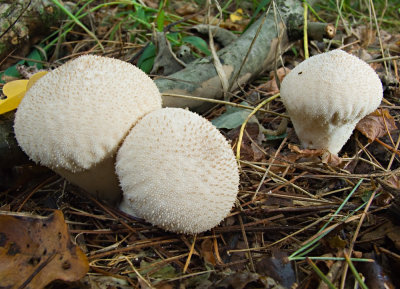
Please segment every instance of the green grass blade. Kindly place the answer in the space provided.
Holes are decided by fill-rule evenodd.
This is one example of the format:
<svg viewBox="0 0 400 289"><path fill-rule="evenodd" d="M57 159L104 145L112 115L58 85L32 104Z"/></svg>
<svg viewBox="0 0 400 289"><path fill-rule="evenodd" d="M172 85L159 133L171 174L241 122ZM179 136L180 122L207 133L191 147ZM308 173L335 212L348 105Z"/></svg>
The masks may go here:
<svg viewBox="0 0 400 289"><path fill-rule="evenodd" d="M311 259L308 258L306 259L308 263L319 277L321 278L321 280L327 284L328 288L333 289L337 289L331 282L323 273L316 265Z"/></svg>
<svg viewBox="0 0 400 289"><path fill-rule="evenodd" d="M97 42L103 52L104 52L104 48L100 41L80 20L67 9L57 0L52 0L52 2L60 8L67 16L71 18L72 21L78 25L89 35Z"/></svg>
<svg viewBox="0 0 400 289"><path fill-rule="evenodd" d="M348 255L345 253L344 255L345 259L348 264L348 265L354 276L357 281L362 289L368 289L368 288L364 282L361 278L360 275L356 269L354 265Z"/></svg>
<svg viewBox="0 0 400 289"><path fill-rule="evenodd" d="M291 259L291 261L302 261L307 259L314 260L333 261L345 261L347 260L343 257L330 257L318 256L306 257L296 256ZM351 258L349 259L353 262L374 262L374 260L373 259L357 258Z"/></svg>
<svg viewBox="0 0 400 289"><path fill-rule="evenodd" d="M339 213L355 192L357 189L361 184L363 180L364 179L360 179L360 180L339 207L332 216L327 222L319 231L318 233L319 233L326 229L327 227ZM327 230L326 232L322 234L318 237L309 242L289 256L289 260L294 257L298 255L313 245L331 231Z"/></svg>

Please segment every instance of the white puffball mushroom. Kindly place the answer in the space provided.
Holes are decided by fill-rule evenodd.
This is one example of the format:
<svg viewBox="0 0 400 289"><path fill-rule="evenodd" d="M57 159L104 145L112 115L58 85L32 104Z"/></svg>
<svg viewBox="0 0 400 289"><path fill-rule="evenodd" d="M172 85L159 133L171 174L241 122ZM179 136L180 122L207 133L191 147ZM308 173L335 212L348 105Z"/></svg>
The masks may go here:
<svg viewBox="0 0 400 289"><path fill-rule="evenodd" d="M114 204L120 199L121 191L115 172L115 158L117 150L133 125L148 112L161 108L161 96L154 82L143 72L138 68L126 62L111 58L89 55L85 55L72 60L43 76L28 90L16 113L14 128L18 143L28 156L34 161L50 168L97 197Z"/></svg>
<svg viewBox="0 0 400 289"><path fill-rule="evenodd" d="M341 50L334 50L329 52L320 54L309 58L298 65L283 79L281 86L281 97L290 117L297 135L305 148L318 149L326 149L333 154L337 154L348 140L357 123L365 116L377 109L381 102L383 94L382 84L377 74L368 64L356 57Z"/></svg>
<svg viewBox="0 0 400 289"><path fill-rule="evenodd" d="M192 234L206 231L218 225L229 213L235 201L238 192L239 176L236 160L230 145L225 138L209 121L195 113L179 108L165 108L151 112L138 122L126 138L117 155L116 169L123 191L123 200L119 208L129 214L140 217L151 223L168 231Z"/></svg>

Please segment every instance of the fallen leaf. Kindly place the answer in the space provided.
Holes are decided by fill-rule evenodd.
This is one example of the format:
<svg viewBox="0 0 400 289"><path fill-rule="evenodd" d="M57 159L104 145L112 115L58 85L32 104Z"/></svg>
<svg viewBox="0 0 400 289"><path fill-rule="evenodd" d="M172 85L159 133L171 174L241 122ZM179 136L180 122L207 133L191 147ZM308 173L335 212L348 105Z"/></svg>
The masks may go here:
<svg viewBox="0 0 400 289"><path fill-rule="evenodd" d="M278 159L272 158L268 159L267 163L272 163L270 170L275 173L284 173L285 171L290 172L294 172L295 168L290 166L290 163L293 163L297 161L301 156L295 153L289 153L285 155L280 154Z"/></svg>
<svg viewBox="0 0 400 289"><path fill-rule="evenodd" d="M158 263L163 261L160 259L158 259L152 262L147 262L143 259L140 263L140 273L143 277L144 275L148 276L151 276L152 279L163 280L171 278L175 278L177 276L177 272L175 268L170 264L166 264L159 266ZM130 274L130 277L136 276L136 274Z"/></svg>
<svg viewBox="0 0 400 289"><path fill-rule="evenodd" d="M358 130L372 142L377 138L379 138L396 129L397 129L394 118L390 115L388 109L379 109L365 117L357 124L356 129Z"/></svg>
<svg viewBox="0 0 400 289"><path fill-rule="evenodd" d="M230 14L230 19L232 22L233 23L240 21L243 19L243 10L240 8L238 9L234 12Z"/></svg>
<svg viewBox="0 0 400 289"><path fill-rule="evenodd" d="M400 189L400 181L398 177L399 176L393 175L391 176L387 179L387 183L392 187L396 189Z"/></svg>
<svg viewBox="0 0 400 289"><path fill-rule="evenodd" d="M262 132L260 135L260 124L257 122L247 123L245 128L241 145L241 159L251 161L259 161L263 159L265 155L260 149L259 147L263 139ZM235 128L227 133L228 138L232 140L232 143L237 144L240 130L240 127Z"/></svg>
<svg viewBox="0 0 400 289"><path fill-rule="evenodd" d="M395 227L397 228L397 230L393 230L387 234L387 236L393 243L397 250L400 250L400 234L399 227Z"/></svg>
<svg viewBox="0 0 400 289"><path fill-rule="evenodd" d="M325 151L326 150L316 149L301 149L296 145L289 144L288 147L291 151L301 155L303 157L321 156Z"/></svg>
<svg viewBox="0 0 400 289"><path fill-rule="evenodd" d="M76 281L83 277L87 272L89 268L88 260L83 252L71 242L65 221L61 211L56 210L53 215L46 217L35 216L23 214L15 214L11 213L0 215L0 288L42 288L54 280L59 279L65 281Z"/></svg>
<svg viewBox="0 0 400 289"><path fill-rule="evenodd" d="M330 153L329 151L324 151L324 152L321 157L322 164L323 163L329 165L333 167L339 167L342 163L342 157L341 159L338 155Z"/></svg>
<svg viewBox="0 0 400 289"><path fill-rule="evenodd" d="M398 287L393 284L395 284L390 278L388 270L393 270L393 267L388 268L384 268L384 267L379 257L373 252L364 254L364 258L368 258L376 260L374 262L362 262L358 265L359 271L365 278L365 282L368 288L383 289L387 288L390 289L394 289ZM397 271L392 271L395 272Z"/></svg>
<svg viewBox="0 0 400 289"><path fill-rule="evenodd" d="M179 15L184 16L196 13L199 9L197 5L194 3L179 2L175 2L174 5L174 11Z"/></svg>
<svg viewBox="0 0 400 289"><path fill-rule="evenodd" d="M108 289L112 288L129 289L133 287L126 281L127 280L115 278L111 276L98 276L88 275L83 278L82 278L80 282L84 284L89 284L89 288L92 289ZM86 288L84 287L82 286L82 288Z"/></svg>
<svg viewBox="0 0 400 289"><path fill-rule="evenodd" d="M218 289L219 288L228 288L239 289L246 288L247 285L252 282L260 280L259 279L259 275L255 273L247 272L234 272L225 278L221 280L216 283Z"/></svg>
<svg viewBox="0 0 400 289"><path fill-rule="evenodd" d="M26 88L28 83L28 80L15 80L5 84L3 88L3 92L6 97L5 99L1 99L0 102L0 114L4 114L5 113L13 110L17 108L26 92Z"/></svg>
<svg viewBox="0 0 400 289"><path fill-rule="evenodd" d="M201 254L206 262L212 265L213 266L215 266L217 262L213 252L213 241L210 239L204 239L204 240L201 244Z"/></svg>
<svg viewBox="0 0 400 289"><path fill-rule="evenodd" d="M11 81L5 84L3 88L3 92L6 97L5 99L0 100L0 115L13 110L17 108L25 94L27 90L31 88L35 82L47 73L47 71L40 71L33 75L29 80L23 79Z"/></svg>
<svg viewBox="0 0 400 289"><path fill-rule="evenodd" d="M217 127L219 129L224 128L229 129L233 129L243 124L243 123L251 112L251 110L240 108L228 106L225 112L218 117L216 118L211 121L213 125ZM242 102L241 105L249 106L247 105L250 105L246 102ZM253 116L251 119L252 121L256 121L257 119Z"/></svg>
<svg viewBox="0 0 400 289"><path fill-rule="evenodd" d="M299 158L311 158L318 157L320 158L322 163L327 164L333 167L338 167L341 163L342 165L342 159L336 155L332 154L328 151L323 149L301 149L296 145L289 144L288 146L291 151L296 153L299 154Z"/></svg>
<svg viewBox="0 0 400 289"><path fill-rule="evenodd" d="M335 235L335 236L328 238L327 237L327 241L329 245L332 249L342 249L346 247L347 243L346 241L342 239L339 235Z"/></svg>
<svg viewBox="0 0 400 289"><path fill-rule="evenodd" d="M286 288L290 288L296 280L296 276L291 263L288 260L287 254L283 251L276 249L278 250L273 250L273 257L263 257L260 261L256 263L256 272L261 275L268 276L272 278L277 282L282 285Z"/></svg>
<svg viewBox="0 0 400 289"><path fill-rule="evenodd" d="M279 89L278 84L276 80L276 76L278 76L279 83L281 83L283 79L290 71L290 69L284 67L280 67L276 72L272 71L270 73L270 80L269 80L264 84L258 87L258 89L266 92L269 94L275 94L279 92Z"/></svg>

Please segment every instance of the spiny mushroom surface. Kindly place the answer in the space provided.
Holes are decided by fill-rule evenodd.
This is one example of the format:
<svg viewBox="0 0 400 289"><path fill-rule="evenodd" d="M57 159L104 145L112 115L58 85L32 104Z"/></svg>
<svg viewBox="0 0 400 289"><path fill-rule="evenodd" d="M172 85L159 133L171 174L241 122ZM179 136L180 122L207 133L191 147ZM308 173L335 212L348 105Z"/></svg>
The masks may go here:
<svg viewBox="0 0 400 289"><path fill-rule="evenodd" d="M239 180L238 167L232 149L222 134L208 121L199 115L183 109L175 108L166 108L151 112L138 122L126 138L117 155L116 169L123 191L123 199L120 208L127 213L143 218L147 221L168 231L188 233L196 233L208 230L216 226L227 216L235 201L238 190Z"/></svg>
<svg viewBox="0 0 400 289"><path fill-rule="evenodd" d="M97 56L86 55L77 58L48 73L38 80L27 92L16 113L14 129L18 143L32 160L54 170L91 193L114 203L121 193L114 167L116 151L133 125L148 112L161 108L161 96L154 82L143 72L135 66L120 60Z"/></svg>
<svg viewBox="0 0 400 289"><path fill-rule="evenodd" d="M284 79L281 86L281 97L290 117L297 135L305 148L318 149L326 149L332 153L337 154L350 137L356 125L363 117L377 109L381 102L383 94L381 81L376 73L368 64L356 57L341 50L335 50L314 56L297 65Z"/></svg>

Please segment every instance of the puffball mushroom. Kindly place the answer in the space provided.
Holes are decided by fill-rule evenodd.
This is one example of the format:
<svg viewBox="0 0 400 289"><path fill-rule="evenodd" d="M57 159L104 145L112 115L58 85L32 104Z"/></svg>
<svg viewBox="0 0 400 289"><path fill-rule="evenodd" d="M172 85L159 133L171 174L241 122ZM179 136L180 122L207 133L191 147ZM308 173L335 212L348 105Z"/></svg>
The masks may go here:
<svg viewBox="0 0 400 289"><path fill-rule="evenodd" d="M356 125L363 117L372 112L380 105L383 94L381 81L375 72L368 64L356 57L341 50L334 50L329 52L320 54L309 58L301 63L290 72L282 81L280 94L292 122L297 135L305 148L318 149L326 149L333 154L337 154L350 137Z"/></svg>
<svg viewBox="0 0 400 289"><path fill-rule="evenodd" d="M117 150L133 125L148 112L161 108L161 97L158 89L155 84L146 74L136 67L126 62L120 60L98 56L86 55L72 60L43 76L28 90L16 113L14 128L18 143L28 156L34 161L50 168L97 197L115 204L121 196L121 191L115 172L115 157Z"/></svg>
<svg viewBox="0 0 400 289"><path fill-rule="evenodd" d="M227 216L235 201L238 190L239 180L238 167L232 149L222 134L207 120L195 113L179 108L166 108L150 112L138 122L126 138L117 155L116 169L123 191L123 200L119 208L129 214L143 218L147 221L168 231L183 233L199 233L210 229L216 226Z"/></svg>

